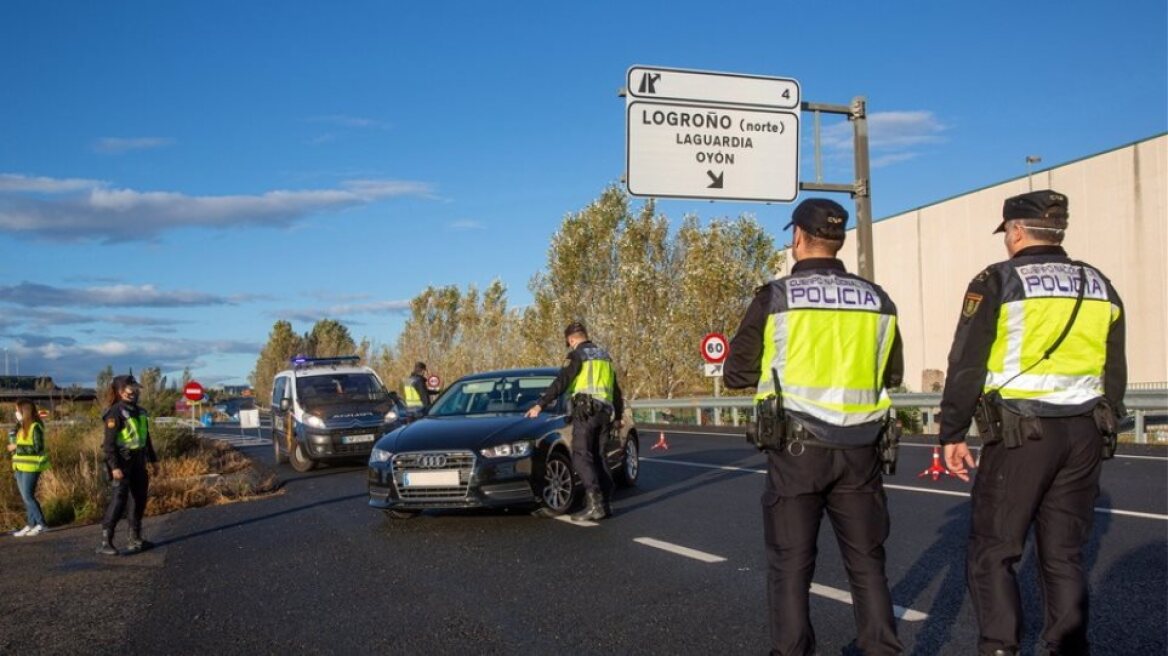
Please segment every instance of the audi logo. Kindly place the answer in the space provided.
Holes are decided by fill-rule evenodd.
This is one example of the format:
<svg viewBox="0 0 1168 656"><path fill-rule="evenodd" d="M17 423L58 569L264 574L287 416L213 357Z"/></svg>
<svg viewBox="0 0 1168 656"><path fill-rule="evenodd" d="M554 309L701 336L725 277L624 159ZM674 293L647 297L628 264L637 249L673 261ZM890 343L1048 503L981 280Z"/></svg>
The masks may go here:
<svg viewBox="0 0 1168 656"><path fill-rule="evenodd" d="M417 466L424 468L440 468L446 466L447 462L447 456L444 454L427 454L419 457L417 461Z"/></svg>

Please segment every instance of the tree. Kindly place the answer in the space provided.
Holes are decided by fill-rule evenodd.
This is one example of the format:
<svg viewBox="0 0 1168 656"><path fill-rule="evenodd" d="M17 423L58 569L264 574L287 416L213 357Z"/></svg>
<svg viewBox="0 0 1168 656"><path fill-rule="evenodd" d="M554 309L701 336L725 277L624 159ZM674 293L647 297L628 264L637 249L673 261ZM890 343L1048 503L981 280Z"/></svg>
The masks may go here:
<svg viewBox="0 0 1168 656"><path fill-rule="evenodd" d="M108 365L99 372L96 381L96 393L99 404L104 404L106 394L114 378L114 374L112 365Z"/></svg>
<svg viewBox="0 0 1168 656"><path fill-rule="evenodd" d="M259 354L255 367L249 378L257 399L261 402L270 397L272 382L275 374L289 366L290 359L302 351L303 346L301 337L294 332L290 323L284 320L278 320L273 326L267 342Z"/></svg>
<svg viewBox="0 0 1168 656"><path fill-rule="evenodd" d="M316 322L309 333L304 336L305 354L311 357L331 357L353 355L357 350L356 344L347 327L337 321L330 319L324 319Z"/></svg>

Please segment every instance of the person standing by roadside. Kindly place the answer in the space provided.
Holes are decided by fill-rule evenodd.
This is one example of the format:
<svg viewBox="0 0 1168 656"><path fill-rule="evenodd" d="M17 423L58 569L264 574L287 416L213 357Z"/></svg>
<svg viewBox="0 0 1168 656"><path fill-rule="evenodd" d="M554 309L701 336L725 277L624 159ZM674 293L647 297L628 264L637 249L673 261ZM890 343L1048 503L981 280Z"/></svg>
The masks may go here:
<svg viewBox="0 0 1168 656"><path fill-rule="evenodd" d="M610 496L614 486L605 458L604 448L609 429L619 429L623 414L623 399L610 355L591 341L582 322L572 322L566 327L564 334L569 353L568 362L538 400L526 413L527 418L537 418L544 408L549 407L566 391L572 396L571 457L573 468L579 476L586 495L586 507L570 516L573 521L587 521L605 519L611 515Z"/></svg>
<svg viewBox="0 0 1168 656"><path fill-rule="evenodd" d="M820 524L825 511L836 534L854 600L858 648L869 656L901 654L886 573L884 544L891 526L881 474L894 451L883 447L889 438L891 401L886 389L901 384L903 360L895 305L880 286L847 272L837 255L845 241L848 212L835 201L813 198L802 201L793 212L792 274L759 287L731 343L723 378L728 389L755 388L759 418L752 441L767 453L768 469L762 503L772 655L807 656L816 652L816 640L809 613L809 592L815 565Z"/></svg>
<svg viewBox="0 0 1168 656"><path fill-rule="evenodd" d="M148 415L137 403L141 387L131 374L114 377L107 394L108 408L103 418L104 430L103 450L111 481L111 495L102 523L102 541L96 552L103 555L117 555L118 551L113 545L116 525L126 513L131 532L126 551L130 553L137 553L154 545L142 539L141 526L147 503L149 480L148 463L158 462L149 433Z"/></svg>
<svg viewBox="0 0 1168 656"><path fill-rule="evenodd" d="M431 404L431 394L426 384L427 372L427 365L422 362L416 362L411 375L406 378L403 385L404 399L407 408L411 410L427 410Z"/></svg>
<svg viewBox="0 0 1168 656"><path fill-rule="evenodd" d="M27 400L21 400L16 403L15 417L17 425L7 447L8 452L12 454L14 475L23 501L26 507L26 526L12 534L17 537L35 536L46 530L45 520L40 506L35 496L37 483L42 472L49 468L49 461L45 445L45 431L34 402Z"/></svg>
<svg viewBox="0 0 1168 656"><path fill-rule="evenodd" d="M1124 416L1123 400L1127 383L1124 307L1117 292L1105 276L1091 265L1071 260L1061 245L1069 222L1069 198L1053 190L1040 190L1005 199L999 232L1010 259L989 266L968 284L949 357L947 377L941 402L942 422L939 437L948 469L966 482L975 462L964 440L975 415L983 446L971 498L971 531L967 557L967 581L979 629L978 653L997 656L1018 655L1022 636L1021 600L1015 570L1033 525L1045 616L1040 654L1088 654L1088 592L1081 551L1090 536L1102 462L1113 455L1118 418Z"/></svg>

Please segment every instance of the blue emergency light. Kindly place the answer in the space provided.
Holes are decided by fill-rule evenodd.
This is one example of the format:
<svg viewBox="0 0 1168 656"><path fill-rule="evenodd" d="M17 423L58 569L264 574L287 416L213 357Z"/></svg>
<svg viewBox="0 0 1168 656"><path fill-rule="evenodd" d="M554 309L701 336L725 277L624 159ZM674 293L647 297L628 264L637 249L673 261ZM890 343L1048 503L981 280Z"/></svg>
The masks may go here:
<svg viewBox="0 0 1168 656"><path fill-rule="evenodd" d="M318 366L334 366L346 364L357 365L360 361L360 356L355 355L320 358L310 358L304 355L297 355L290 359L293 367L297 369Z"/></svg>

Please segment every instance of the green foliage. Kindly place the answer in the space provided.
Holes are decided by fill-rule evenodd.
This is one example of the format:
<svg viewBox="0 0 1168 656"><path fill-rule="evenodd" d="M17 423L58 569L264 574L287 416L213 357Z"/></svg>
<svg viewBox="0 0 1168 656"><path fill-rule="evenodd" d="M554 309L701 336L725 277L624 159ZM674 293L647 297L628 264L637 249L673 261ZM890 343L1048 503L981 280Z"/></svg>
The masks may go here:
<svg viewBox="0 0 1168 656"><path fill-rule="evenodd" d="M193 452L199 447L199 440L194 430L184 425L178 424L170 424L164 425L152 424L150 437L157 456L161 459L168 458L178 458Z"/></svg>
<svg viewBox="0 0 1168 656"><path fill-rule="evenodd" d="M250 381L256 397L261 402L270 398L272 381L276 373L288 367L290 358L303 351L302 338L293 331L290 322L280 319L273 326L267 342L258 357L255 368L250 376Z"/></svg>

